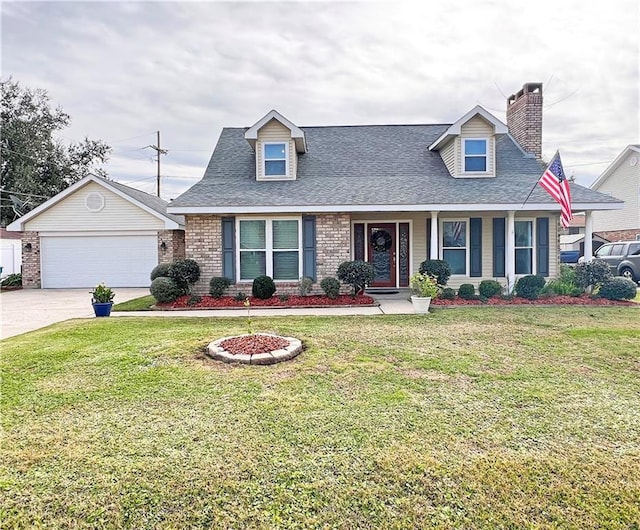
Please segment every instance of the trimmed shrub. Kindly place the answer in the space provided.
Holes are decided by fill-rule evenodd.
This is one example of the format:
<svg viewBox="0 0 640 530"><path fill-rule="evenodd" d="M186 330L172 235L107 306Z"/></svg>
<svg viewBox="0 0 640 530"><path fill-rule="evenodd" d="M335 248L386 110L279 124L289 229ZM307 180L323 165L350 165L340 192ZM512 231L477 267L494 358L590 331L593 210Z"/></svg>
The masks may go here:
<svg viewBox="0 0 640 530"><path fill-rule="evenodd" d="M475 294L475 287L471 284L462 284L458 290L458 295L461 299L470 300L474 299L476 295Z"/></svg>
<svg viewBox="0 0 640 530"><path fill-rule="evenodd" d="M262 275L255 278L252 285L252 296L256 298L263 299L267 299L271 298L276 291L276 286L272 278L266 275Z"/></svg>
<svg viewBox="0 0 640 530"><path fill-rule="evenodd" d="M352 286L352 295L354 296L361 292L368 285L374 280L374 270L373 265L367 262L357 260L355 261L346 261L340 264L337 270L337 278L347 284Z"/></svg>
<svg viewBox="0 0 640 530"><path fill-rule="evenodd" d="M598 293L600 297L610 300L630 300L635 298L637 292L635 283L631 279L620 277L613 277L613 278L604 282L601 286Z"/></svg>
<svg viewBox="0 0 640 530"><path fill-rule="evenodd" d="M0 281L1 287L15 287L22 286L22 273L12 273Z"/></svg>
<svg viewBox="0 0 640 530"><path fill-rule="evenodd" d="M527 275L518 279L515 285L515 291L517 296L528 299L533 300L537 299L541 293L545 285L545 281L544 277L537 275Z"/></svg>
<svg viewBox="0 0 640 530"><path fill-rule="evenodd" d="M150 276L150 280L152 281L159 277L169 277L169 269L172 263L161 263L152 269Z"/></svg>
<svg viewBox="0 0 640 530"><path fill-rule="evenodd" d="M456 297L456 293L455 289L451 288L444 288L440 293L439 298L443 299L454 300Z"/></svg>
<svg viewBox="0 0 640 530"><path fill-rule="evenodd" d="M191 286L199 280L200 276L200 269L198 263L192 259L187 258L185 259L179 259L172 262L168 270L168 276L173 279L185 294L190 292Z"/></svg>
<svg viewBox="0 0 640 530"><path fill-rule="evenodd" d="M230 279L225 277L214 277L210 279L209 288L209 293L212 297L217 298L222 297L225 291L232 283Z"/></svg>
<svg viewBox="0 0 640 530"><path fill-rule="evenodd" d="M495 280L484 280L480 282L478 289L480 296L488 299L498 295L502 293L503 289L501 284Z"/></svg>
<svg viewBox="0 0 640 530"><path fill-rule="evenodd" d="M580 263L575 267L575 281L577 286L583 290L594 289L600 286L607 281L613 278L613 276L609 267L606 262L602 260L595 259L588 262Z"/></svg>
<svg viewBox="0 0 640 530"><path fill-rule="evenodd" d="M313 279L309 277L300 278L298 289L301 296L308 296L311 292L313 288Z"/></svg>
<svg viewBox="0 0 640 530"><path fill-rule="evenodd" d="M451 275L451 270L449 264L443 260L432 259L421 262L419 272L435 277L437 281L438 285L442 286L446 285Z"/></svg>
<svg viewBox="0 0 640 530"><path fill-rule="evenodd" d="M327 297L331 299L335 299L339 296L340 290L340 282L336 278L330 277L326 277L321 281L320 285L323 291Z"/></svg>
<svg viewBox="0 0 640 530"><path fill-rule="evenodd" d="M173 302L184 293L180 286L172 278L164 277L157 277L151 282L150 291L152 295L158 302L165 303Z"/></svg>

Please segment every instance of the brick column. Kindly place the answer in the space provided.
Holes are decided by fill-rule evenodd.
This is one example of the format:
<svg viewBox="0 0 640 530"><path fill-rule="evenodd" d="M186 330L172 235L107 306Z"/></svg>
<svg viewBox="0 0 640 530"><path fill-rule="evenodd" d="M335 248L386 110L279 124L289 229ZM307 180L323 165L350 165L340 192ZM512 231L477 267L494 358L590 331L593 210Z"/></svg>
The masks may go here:
<svg viewBox="0 0 640 530"><path fill-rule="evenodd" d="M343 262L351 259L350 245L351 241L350 236L351 230L349 213L339 213L335 214L318 214L316 217L316 245L317 267L317 285L321 282L324 277L337 277L337 268Z"/></svg>
<svg viewBox="0 0 640 530"><path fill-rule="evenodd" d="M185 235L184 230L160 230L158 233L158 249L159 263L169 263L176 259L185 258Z"/></svg>
<svg viewBox="0 0 640 530"><path fill-rule="evenodd" d="M40 240L38 232L32 231L24 231L22 238L22 282L23 288L41 288Z"/></svg>

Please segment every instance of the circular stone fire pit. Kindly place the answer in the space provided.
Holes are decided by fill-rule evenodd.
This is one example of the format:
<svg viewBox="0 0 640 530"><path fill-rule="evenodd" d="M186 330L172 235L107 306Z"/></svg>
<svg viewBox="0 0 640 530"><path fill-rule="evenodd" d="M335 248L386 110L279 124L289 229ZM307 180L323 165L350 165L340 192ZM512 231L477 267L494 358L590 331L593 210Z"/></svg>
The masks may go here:
<svg viewBox="0 0 640 530"><path fill-rule="evenodd" d="M213 358L228 363L239 363L257 365L268 365L292 359L302 351L302 345L301 341L292 337L283 337L276 335L264 333L256 333L222 338L210 343L207 348L207 354Z"/></svg>

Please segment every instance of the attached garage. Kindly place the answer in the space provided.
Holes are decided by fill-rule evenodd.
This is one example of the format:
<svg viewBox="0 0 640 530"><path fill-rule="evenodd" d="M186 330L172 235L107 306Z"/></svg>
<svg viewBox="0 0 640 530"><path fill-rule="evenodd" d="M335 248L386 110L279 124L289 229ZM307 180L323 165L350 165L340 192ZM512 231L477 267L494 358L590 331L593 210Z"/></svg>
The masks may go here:
<svg viewBox="0 0 640 530"><path fill-rule="evenodd" d="M23 230L23 286L49 288L91 288L102 282L111 287L145 287L150 285L149 272L160 262L168 262L184 256L184 221L182 217L166 214L166 202L159 198L121 184L90 175L11 224L8 230Z"/></svg>
<svg viewBox="0 0 640 530"><path fill-rule="evenodd" d="M150 284L149 273L158 263L158 255L157 234L149 235L107 235L85 236L41 236L41 272L43 288L59 288L92 287L102 282L111 287L144 287ZM74 260L68 257L74 255Z"/></svg>

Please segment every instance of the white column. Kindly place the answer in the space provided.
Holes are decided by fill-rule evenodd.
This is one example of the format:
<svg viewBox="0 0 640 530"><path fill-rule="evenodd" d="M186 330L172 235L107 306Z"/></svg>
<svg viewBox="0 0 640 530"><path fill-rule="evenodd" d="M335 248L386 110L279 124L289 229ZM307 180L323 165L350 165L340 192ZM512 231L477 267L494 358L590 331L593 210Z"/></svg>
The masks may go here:
<svg viewBox="0 0 640 530"><path fill-rule="evenodd" d="M509 211L507 218L506 240L505 244L506 254L506 277L508 282L509 292L513 292L515 284L515 211Z"/></svg>
<svg viewBox="0 0 640 530"><path fill-rule="evenodd" d="M431 223L430 246L430 259L439 259L438 250L438 239L439 235L438 226L438 211L431 211Z"/></svg>
<svg viewBox="0 0 640 530"><path fill-rule="evenodd" d="M585 226L584 249L584 257L585 261L591 261L593 257L592 239L593 229L593 220L591 211L585 211Z"/></svg>

